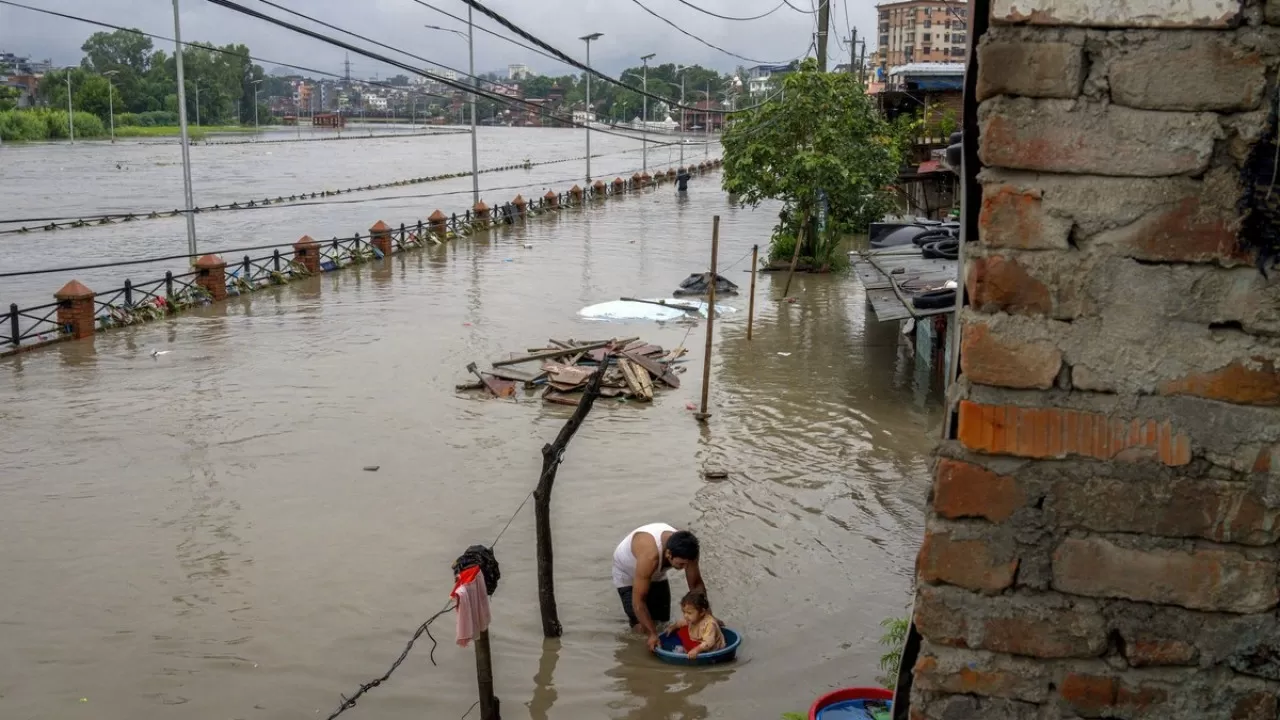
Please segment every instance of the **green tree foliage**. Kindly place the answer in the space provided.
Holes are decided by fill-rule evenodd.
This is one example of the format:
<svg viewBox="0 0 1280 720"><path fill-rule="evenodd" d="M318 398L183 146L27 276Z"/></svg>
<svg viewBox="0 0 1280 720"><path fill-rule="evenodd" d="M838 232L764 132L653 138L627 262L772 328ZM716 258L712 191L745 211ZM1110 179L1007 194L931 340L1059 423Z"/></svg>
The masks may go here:
<svg viewBox="0 0 1280 720"><path fill-rule="evenodd" d="M890 185L896 178L900 162L900 151L894 130L883 118L854 75L818 72L815 61L807 61L784 79L785 99L774 99L753 110L734 116L723 135L724 157L723 188L745 204L755 206L767 198L784 202L783 221L775 232L775 242L796 237L803 217L811 220L800 255L821 261L833 253L837 244L833 239L845 233L862 232L891 206ZM824 193L828 203L828 236L812 231Z"/></svg>

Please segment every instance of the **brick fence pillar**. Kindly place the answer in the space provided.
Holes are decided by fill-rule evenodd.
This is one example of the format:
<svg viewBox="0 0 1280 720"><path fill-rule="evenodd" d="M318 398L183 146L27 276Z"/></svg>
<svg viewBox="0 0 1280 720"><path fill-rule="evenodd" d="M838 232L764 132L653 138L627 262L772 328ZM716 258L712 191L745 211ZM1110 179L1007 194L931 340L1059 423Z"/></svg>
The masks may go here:
<svg viewBox="0 0 1280 720"><path fill-rule="evenodd" d="M677 172L675 168L669 168L666 172L665 177L668 182L674 182L677 176Z"/></svg>
<svg viewBox="0 0 1280 720"><path fill-rule="evenodd" d="M575 184L569 191L572 205L582 205L583 190L579 185Z"/></svg>
<svg viewBox="0 0 1280 720"><path fill-rule="evenodd" d="M559 207L559 196L553 191L549 191L543 196L544 203L544 207L555 208Z"/></svg>
<svg viewBox="0 0 1280 720"><path fill-rule="evenodd" d="M647 187L652 184L652 178L650 174L646 171L640 175L640 183L641 187Z"/></svg>
<svg viewBox="0 0 1280 720"><path fill-rule="evenodd" d="M392 239L392 228L379 219L370 229L370 244L375 248L381 252L384 257L391 255L393 246Z"/></svg>
<svg viewBox="0 0 1280 720"><path fill-rule="evenodd" d="M594 199L598 200L606 198L607 193L607 186L601 179L594 182L592 187Z"/></svg>
<svg viewBox="0 0 1280 720"><path fill-rule="evenodd" d="M515 208L517 216L523 220L526 216L527 202L519 193L512 202L512 204Z"/></svg>
<svg viewBox="0 0 1280 720"><path fill-rule="evenodd" d="M477 224L487 225L490 218L490 208L485 204L483 200L478 200L473 207L473 218Z"/></svg>
<svg viewBox="0 0 1280 720"><path fill-rule="evenodd" d="M614 181L612 181L612 190L615 195L619 195L625 192L625 181L619 177L615 177Z"/></svg>
<svg viewBox="0 0 1280 720"><path fill-rule="evenodd" d="M227 296L225 268L228 264L217 255L205 255L198 259L194 266L199 272L195 280L196 284L206 290L214 301L224 300Z"/></svg>
<svg viewBox="0 0 1280 720"><path fill-rule="evenodd" d="M437 209L428 217L428 222L432 233L442 240L447 237L448 229L448 217L441 210Z"/></svg>
<svg viewBox="0 0 1280 720"><path fill-rule="evenodd" d="M1258 245L1276 210L1264 199L1272 179L1278 134L1267 110L1275 107L1280 28L1262 28L1264 3L1206 0L1162 4L1091 0L991 0L990 27L974 42L975 122L981 171L968 190L981 200L959 277L967 301L958 316L960 383L953 385L947 425L956 429L940 447L916 569L914 622L922 641L911 679L910 712L912 718L1123 718L1276 720L1280 693L1280 327L1280 282L1258 271Z"/></svg>
<svg viewBox="0 0 1280 720"><path fill-rule="evenodd" d="M95 331L95 292L76 280L71 280L54 294L55 300L59 303L56 313L57 323L66 329L74 340L92 337Z"/></svg>
<svg viewBox="0 0 1280 720"><path fill-rule="evenodd" d="M320 274L320 244L310 237L305 235L293 244L294 254L294 261L306 269L309 274Z"/></svg>

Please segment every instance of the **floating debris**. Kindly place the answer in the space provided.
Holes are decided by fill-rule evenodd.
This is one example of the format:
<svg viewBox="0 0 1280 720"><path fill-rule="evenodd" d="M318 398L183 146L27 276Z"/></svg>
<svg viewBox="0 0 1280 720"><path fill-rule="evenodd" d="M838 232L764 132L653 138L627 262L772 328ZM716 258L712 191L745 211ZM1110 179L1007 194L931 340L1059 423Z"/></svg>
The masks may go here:
<svg viewBox="0 0 1280 720"><path fill-rule="evenodd" d="M540 391L544 403L577 406L591 377L605 365L600 396L624 401L652 402L659 387L679 388L678 374L684 371L678 364L687 351L683 347L668 351L637 337L599 341L549 340L549 347L528 349L523 353L511 353L506 357L493 361L489 370L481 372L473 362L466 369L480 381L455 384L458 392L482 391L493 397L514 397L520 384L528 392Z"/></svg>
<svg viewBox="0 0 1280 720"><path fill-rule="evenodd" d="M712 283L710 271L690 275L673 294L678 295L708 295ZM715 277L715 290L717 296L738 294L738 286L717 273Z"/></svg>

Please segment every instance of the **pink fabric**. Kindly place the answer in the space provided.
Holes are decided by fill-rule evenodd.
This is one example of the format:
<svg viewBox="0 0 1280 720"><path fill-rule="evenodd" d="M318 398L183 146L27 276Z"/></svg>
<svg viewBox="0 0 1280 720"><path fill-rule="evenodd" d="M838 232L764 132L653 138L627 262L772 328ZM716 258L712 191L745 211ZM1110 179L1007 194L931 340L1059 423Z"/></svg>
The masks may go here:
<svg viewBox="0 0 1280 720"><path fill-rule="evenodd" d="M484 577L476 568L469 568L460 575L456 586L451 594L457 601L456 616L456 641L459 646L464 647L480 633L486 631L491 619L488 593Z"/></svg>

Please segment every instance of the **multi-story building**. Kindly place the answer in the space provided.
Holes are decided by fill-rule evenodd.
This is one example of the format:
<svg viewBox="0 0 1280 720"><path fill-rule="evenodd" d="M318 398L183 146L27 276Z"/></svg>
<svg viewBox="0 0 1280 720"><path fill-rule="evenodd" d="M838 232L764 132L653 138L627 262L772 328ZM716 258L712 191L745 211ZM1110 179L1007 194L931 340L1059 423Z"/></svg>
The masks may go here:
<svg viewBox="0 0 1280 720"><path fill-rule="evenodd" d="M792 65L757 65L747 70L747 82L749 95L758 96L776 91L781 85L782 76L786 74L792 70Z"/></svg>
<svg viewBox="0 0 1280 720"><path fill-rule="evenodd" d="M533 75L532 71L527 65L521 64L508 64L508 80L515 81L525 79Z"/></svg>
<svg viewBox="0 0 1280 720"><path fill-rule="evenodd" d="M882 68L921 62L962 62L966 52L967 36L967 5L957 2L945 2L938 0L906 0L878 5L878 36Z"/></svg>

